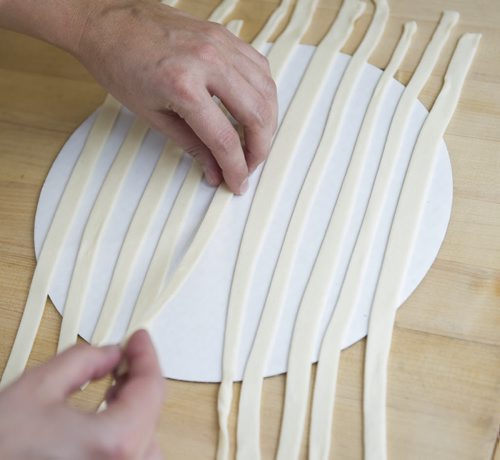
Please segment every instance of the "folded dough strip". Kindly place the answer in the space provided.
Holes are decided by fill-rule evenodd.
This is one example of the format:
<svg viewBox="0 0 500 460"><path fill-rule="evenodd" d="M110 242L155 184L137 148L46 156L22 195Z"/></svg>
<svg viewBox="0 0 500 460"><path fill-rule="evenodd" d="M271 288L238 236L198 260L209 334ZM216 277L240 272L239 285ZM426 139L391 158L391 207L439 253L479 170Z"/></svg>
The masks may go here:
<svg viewBox="0 0 500 460"><path fill-rule="evenodd" d="M395 110L369 200L336 305L321 345L313 397L310 440L312 458L327 458L330 444L336 385L341 346L352 315L352 310L365 292L366 277L372 258L375 241L374 236L381 221L384 207L397 171L397 166L402 160L402 144L414 105L420 92L428 79L452 28L458 20L458 14L454 12L445 12L410 81L403 93Z"/></svg>
<svg viewBox="0 0 500 460"><path fill-rule="evenodd" d="M387 459L386 416L386 396L388 362L397 307L402 295L402 290L414 252L438 157L440 142L455 110L469 69L471 65L481 37L479 34L464 34L459 41L444 78L444 84L419 134L407 172L397 206L388 241L370 315L365 363L364 382L364 443L365 459Z"/></svg>
<svg viewBox="0 0 500 460"><path fill-rule="evenodd" d="M114 98L108 95L100 109L88 135L85 144L72 172L56 210L40 253L33 277L25 308L10 355L5 368L0 386L5 386L19 376L23 371L27 362L39 327L48 293L55 269L67 240L78 210L81 204L101 152L118 116L121 106Z"/></svg>
<svg viewBox="0 0 500 460"><path fill-rule="evenodd" d="M139 314L135 314L134 324L134 328L129 328L129 333L139 328L151 328L154 320L161 312L166 305L173 299L193 270L215 232L227 206L231 201L233 194L223 183L216 191L208 209L186 253L168 283L162 287L154 302ZM275 28L279 25L276 18L271 17L268 23L273 21L274 27L267 28L270 36L273 33ZM287 52L291 54L295 41L289 40L289 48ZM183 187L188 186L188 182L184 182Z"/></svg>
<svg viewBox="0 0 500 460"><path fill-rule="evenodd" d="M154 319L176 295L193 270L215 232L224 212L234 196L224 183L217 190L191 244L182 259L171 280L162 289L151 308L138 320L137 327L150 328ZM317 0L299 0L299 4L306 3L311 4L310 11L307 17L303 18L304 24L302 28L297 27L296 21L292 21L287 27L293 26L296 31L295 35L285 37L288 44L286 48L281 46L282 51L279 57L282 63L281 67L276 69L273 76L278 82L295 46L307 28L306 20L310 21ZM268 57L270 64L275 60L271 52ZM273 47L282 41L283 34L278 39ZM275 26L280 25L276 21ZM275 19L271 17L270 21Z"/></svg>
<svg viewBox="0 0 500 460"><path fill-rule="evenodd" d="M136 117L106 177L92 209L81 240L64 310L58 346L58 352L68 348L76 342L82 316L97 256L101 248L104 234L109 225L109 220L113 208L119 197L128 174L138 154L145 136L149 128L147 124ZM102 320L98 320L98 332L103 338L107 335L103 329L112 327L106 322L107 318L117 314L120 304L108 305ZM163 198L161 196L157 196L155 202ZM237 0L231 0L234 4Z"/></svg>
<svg viewBox="0 0 500 460"><path fill-rule="evenodd" d="M256 458L260 452L260 406L263 378L285 302L289 281L305 227L320 186L326 167L330 160L343 125L344 110L348 105L368 58L379 41L389 15L389 10L386 0L378 1L372 22L361 44L349 63L346 69L333 99L321 140L312 161L296 202L274 272L250 355L246 365L240 397L238 424L238 458ZM294 420L284 420L282 428L278 458L295 458L298 454L303 426L300 416L293 414ZM347 33L352 28L353 22L345 24ZM302 404L307 405L307 394ZM348 37L346 33L344 40Z"/></svg>
<svg viewBox="0 0 500 460"><path fill-rule="evenodd" d="M226 208L233 196L226 186L222 184L216 192L208 210L189 248L169 283L165 286L155 302L137 322L137 327L151 327L152 322L170 300L174 297L196 265L211 238L216 230ZM293 34L287 33L279 37L274 46L279 46L279 53L271 51L268 57L273 73L274 78L278 80L289 60L293 49L309 26L317 0L299 0L290 23L285 30L286 33L289 28L295 30ZM274 28L267 28L270 35L279 24L277 16L273 16L269 19L274 23Z"/></svg>
<svg viewBox="0 0 500 460"><path fill-rule="evenodd" d="M166 222L156 249L136 303L127 330L127 337L130 332L134 331L142 316L151 306L165 284L165 280L168 270L171 266L176 247L182 233L187 216L195 195L203 176L203 172L200 165L195 161L193 161Z"/></svg>
<svg viewBox="0 0 500 460"><path fill-rule="evenodd" d="M126 291L123 287L128 285L133 275L136 261L143 248L157 212L170 185L173 176L182 156L182 150L168 140L165 148L150 178L133 217L122 246L105 299L92 338L91 343L102 345L108 341L124 300ZM133 315L137 316L154 300L164 283L164 277L171 263L175 247L179 239L185 217L203 175L202 171L197 163L193 162L165 224L153 256L135 306ZM228 29L235 34L239 34L244 21L234 20L227 25Z"/></svg>

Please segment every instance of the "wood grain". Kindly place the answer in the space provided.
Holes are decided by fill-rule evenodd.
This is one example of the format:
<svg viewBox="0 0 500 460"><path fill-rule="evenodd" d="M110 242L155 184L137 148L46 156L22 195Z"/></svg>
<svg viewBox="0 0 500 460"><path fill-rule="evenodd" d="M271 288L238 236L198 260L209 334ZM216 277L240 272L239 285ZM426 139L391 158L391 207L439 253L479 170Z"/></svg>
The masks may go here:
<svg viewBox="0 0 500 460"><path fill-rule="evenodd" d="M500 4L492 0L419 0L391 0L391 18L382 42L370 61L376 66L385 66L405 20L417 19L419 27L415 42L397 77L407 83L443 9L455 9L461 13L461 20L421 96L422 103L430 107L440 87L445 70L458 36L466 31L483 33L483 39L458 108L446 135L454 173L454 201L451 221L444 244L430 272L398 314L390 363L388 411L390 457L397 459L499 459L498 435L500 422ZM5 364L22 312L35 262L33 247L33 223L39 191L53 160L69 135L102 101L105 93L77 61L63 52L48 45L8 31L0 31L0 372ZM168 394L158 432L159 440L168 459L207 459L215 457L217 385L167 381ZM337 396L332 459L362 459L361 405L364 341L343 352ZM263 431L264 458L272 458L277 444L284 386L284 375L266 380L264 388ZM49 301L29 365L45 362L55 352L60 317ZM232 17L245 19L243 37L248 41L254 36L277 4L277 0L242 0ZM304 41L315 45L325 32L338 11L340 0L321 0L312 26ZM108 383L105 379L73 397L72 404L86 411L96 407ZM207 17L216 0L184 0L179 7L199 17ZM369 21L370 6L343 50L350 53L355 49ZM235 404L230 422L234 433ZM235 384L236 397L240 388Z"/></svg>

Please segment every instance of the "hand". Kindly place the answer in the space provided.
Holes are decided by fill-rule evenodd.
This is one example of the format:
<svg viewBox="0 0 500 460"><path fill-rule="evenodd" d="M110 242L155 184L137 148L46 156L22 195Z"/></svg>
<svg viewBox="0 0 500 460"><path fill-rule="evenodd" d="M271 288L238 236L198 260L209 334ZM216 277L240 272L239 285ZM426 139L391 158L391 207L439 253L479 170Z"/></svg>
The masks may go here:
<svg viewBox="0 0 500 460"><path fill-rule="evenodd" d="M246 177L267 157L277 122L277 102L276 89L266 58L219 25L195 19L186 14L152 0L137 0L133 1L109 0L100 3L89 16L80 39L76 54L98 81L126 106L171 138L201 163L207 180L212 185L218 185L223 178L234 193L244 193L247 187ZM213 98L213 94L218 97L244 130L244 147L237 132Z"/></svg>
<svg viewBox="0 0 500 460"><path fill-rule="evenodd" d="M130 339L123 353L117 345L97 348L86 345L78 345L57 356L47 363L29 370L15 382L0 392L0 458L7 460L16 459L28 460L41 458L82 460L87 459L161 459L162 455L155 441L155 431L163 400L164 386L155 352L148 334L144 331L138 331ZM67 406L66 399L88 381L102 377L117 367L123 359L127 364L128 372L109 393L107 409L99 413L84 413Z"/></svg>

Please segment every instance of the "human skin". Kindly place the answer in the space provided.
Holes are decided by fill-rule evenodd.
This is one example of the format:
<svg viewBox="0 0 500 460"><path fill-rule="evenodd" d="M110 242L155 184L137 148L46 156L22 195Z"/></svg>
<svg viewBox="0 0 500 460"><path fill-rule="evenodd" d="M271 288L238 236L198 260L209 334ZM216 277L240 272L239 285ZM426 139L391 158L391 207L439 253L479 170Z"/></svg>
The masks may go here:
<svg viewBox="0 0 500 460"><path fill-rule="evenodd" d="M277 113L276 89L266 58L219 25L195 19L177 10L150 0L0 0L0 26L44 40L73 54L106 89L122 103L179 144L201 164L208 182L217 186L223 179L234 193L243 194L248 186L247 177L267 156L276 127ZM162 458L154 439L154 434L163 396L163 382L149 335L139 330L130 340L123 352L117 347L96 348L80 345L27 372L19 379L0 393L0 459L151 459ZM68 396L89 380L100 378L113 370L123 358L128 362L128 372L110 392L108 409L98 414L83 413L69 407L66 402ZM211 99L215 94L244 129L243 142L219 106Z"/></svg>
<svg viewBox="0 0 500 460"><path fill-rule="evenodd" d="M84 344L76 345L46 363L28 370L17 380L0 392L0 458L7 460L54 459L90 460L119 459L129 459L154 460L163 458L155 439L155 432L164 397L164 385L155 351L148 333L141 329L131 336L123 350L116 346L108 346L99 348ZM68 406L67 398L87 382L100 378L113 371L122 362L126 362L127 374L117 378L117 384L108 391L106 409L98 413L83 412Z"/></svg>
<svg viewBox="0 0 500 460"><path fill-rule="evenodd" d="M267 156L277 124L277 100L276 89L266 58L218 24L196 19L182 12L151 0L0 0L0 26L43 39L73 54L108 91L127 107L171 138L199 161L210 185L219 185L223 179L234 193L243 194L248 186L247 177ZM212 96L217 96L243 129L243 141Z"/></svg>

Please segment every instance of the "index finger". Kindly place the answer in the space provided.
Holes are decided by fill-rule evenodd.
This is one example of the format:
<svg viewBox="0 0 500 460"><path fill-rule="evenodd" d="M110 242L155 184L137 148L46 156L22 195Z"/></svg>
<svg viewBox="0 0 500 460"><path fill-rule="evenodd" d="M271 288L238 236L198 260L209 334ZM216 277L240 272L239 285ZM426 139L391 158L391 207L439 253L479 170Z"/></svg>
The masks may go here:
<svg viewBox="0 0 500 460"><path fill-rule="evenodd" d="M196 107L190 107L182 116L196 134L209 149L219 165L222 171L225 181L233 193L241 194L245 192L248 186L247 178L248 176L248 167L239 135L227 117L213 99L207 91L202 95L200 95L200 100Z"/></svg>
<svg viewBox="0 0 500 460"><path fill-rule="evenodd" d="M154 425L159 416L164 397L164 383L156 353L149 335L144 329L133 334L129 340L123 353L127 367L127 375L112 401L108 404L108 409L102 413L105 417L119 418L123 420L134 419L139 427L144 426Z"/></svg>

